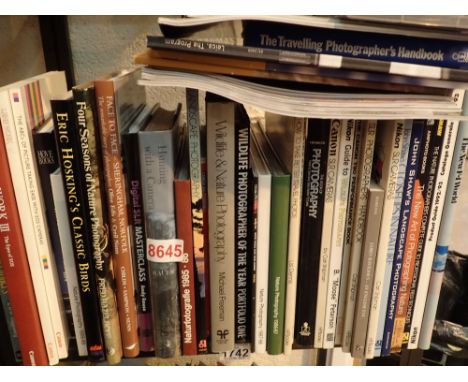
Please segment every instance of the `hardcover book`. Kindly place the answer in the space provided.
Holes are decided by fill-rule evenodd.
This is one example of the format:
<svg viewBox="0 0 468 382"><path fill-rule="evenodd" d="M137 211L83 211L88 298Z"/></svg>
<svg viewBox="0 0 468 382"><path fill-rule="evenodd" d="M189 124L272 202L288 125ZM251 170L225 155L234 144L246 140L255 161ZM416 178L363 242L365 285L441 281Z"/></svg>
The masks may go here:
<svg viewBox="0 0 468 382"><path fill-rule="evenodd" d="M135 119L122 134L122 143L124 163L124 168L126 175L127 194L129 202L130 219L131 227L134 275L136 288L136 300L138 316L138 332L141 350L145 352L154 351L154 346L151 299L150 292L150 280L148 262L146 256L146 236L145 219L143 205L143 194L140 167L140 156L135 154L139 153L138 134L146 125L158 105L152 108L144 106Z"/></svg>
<svg viewBox="0 0 468 382"><path fill-rule="evenodd" d="M253 294L252 302L253 306L253 324L252 329L253 333L252 346L254 353L266 353L267 337L267 319L268 297L268 280L269 258L270 234L271 198L271 173L265 162L264 158L260 153L257 142L252 138L251 147L252 175L254 186L253 215L253 232L254 236L253 243L254 265L252 290Z"/></svg>
<svg viewBox="0 0 468 382"><path fill-rule="evenodd" d="M407 337L405 329L406 322L412 320L407 314L411 314L415 291L419 274L419 270L427 225L427 221L432 198L437 168L440 157L442 143L445 130L445 120L429 120L427 124L430 135L430 142L423 145L424 149L422 153L418 175L415 181L415 185L412 206L408 226L408 232L405 245L405 251L403 259L400 282L392 340L392 351L400 351L404 342L407 343Z"/></svg>
<svg viewBox="0 0 468 382"><path fill-rule="evenodd" d="M16 197L9 167L6 150L4 124L0 129L0 171L1 175L0 180L0 257L8 290L13 314L15 321L24 365L48 365L56 362L54 358L47 359L49 354L56 358L56 353L49 353L42 329L49 327L41 324L41 319L50 319L45 304L39 310L37 302L43 302L44 290L40 274L36 270L38 265L37 256L29 256L25 247L24 234L21 224L17 204L18 200L25 201ZM0 113L2 125L5 121L4 110L0 97ZM35 290L34 285L43 289ZM36 260L36 265L31 261ZM24 317L30 318L26 321Z"/></svg>
<svg viewBox="0 0 468 382"><path fill-rule="evenodd" d="M100 154L100 140L97 121L95 98L95 92L93 83L86 83L73 88L73 93L76 121L76 126L80 138L81 156L81 170L84 176L84 181L88 204L89 224L91 231L91 240L94 268L100 307L102 328L106 354L106 358L109 364L119 364L123 355L115 288L114 267L113 263L107 211L107 203L105 195L104 186L102 158Z"/></svg>
<svg viewBox="0 0 468 382"><path fill-rule="evenodd" d="M147 126L138 133L144 210L146 222L147 239L166 240L176 238L175 206L174 199L174 174L176 149L176 140L178 132L178 119L180 107L180 103L176 110L171 111L160 108L156 110ZM181 345L178 268L176 262L161 262L149 261L149 268L151 291L154 339L155 343L155 356L165 358L170 358L181 354ZM150 258L147 253L148 260L155 260Z"/></svg>
<svg viewBox="0 0 468 382"><path fill-rule="evenodd" d="M88 356L91 361L103 361L105 356L98 292L93 264L92 231L91 231L85 180L83 171L80 139L76 125L74 103L71 92L61 99L52 101L52 106L59 160L61 165L63 182L66 196L68 216L71 223L69 227L72 240L75 264L80 288L80 294L87 342Z"/></svg>
<svg viewBox="0 0 468 382"><path fill-rule="evenodd" d="M211 302L211 352L222 352L234 350L235 330L236 276L235 272L237 247L236 240L236 190L241 181L236 176L236 150L236 143L241 136L245 136L244 130L249 127L249 121L242 105L208 93L206 101L207 105L207 154L209 239Z"/></svg>
<svg viewBox="0 0 468 382"><path fill-rule="evenodd" d="M440 158L437 170L436 184L434 184L434 189L427 229L426 239L424 244L422 262L420 268L420 276L417 285L417 292L414 300L413 311L410 330L408 331L406 325L405 330L409 333L408 344L408 349L413 349L417 348L422 320L425 306L435 249L441 221L443 205L449 177L449 168L452 161L458 129L458 121L448 120L441 150ZM433 170L431 165L431 172Z"/></svg>
<svg viewBox="0 0 468 382"><path fill-rule="evenodd" d="M455 213L455 209L460 196L461 182L466 160L466 154L468 146L468 124L464 123L460 124L451 166L444 204L442 219L440 225L434 257L424 313L418 345L420 349L429 349L431 341L440 293L444 276L445 267L448 255L449 243L452 234L453 218Z"/></svg>
<svg viewBox="0 0 468 382"><path fill-rule="evenodd" d="M363 238L365 220L368 194L367 190L371 180L371 174L377 124L375 120L370 120L362 122L361 150L359 157L359 168L358 183L356 187L352 236L352 241L348 272L348 282L346 292L346 305L345 318L342 342L343 351L347 352L351 352L351 341L353 333L354 315L356 303L357 287L362 247L364 243Z"/></svg>
<svg viewBox="0 0 468 382"><path fill-rule="evenodd" d="M69 320L70 330L74 335L74 339L76 342L78 355L84 357L88 355L87 347L87 343L80 292L80 288L78 280L70 231L70 223L67 210L67 205L63 180L60 167L50 175L51 189L54 205L63 257L65 270L67 278L67 284L72 320Z"/></svg>
<svg viewBox="0 0 468 382"><path fill-rule="evenodd" d="M6 151L10 172L16 175L12 179L23 235L31 239L24 242L32 276L48 356L50 365L58 363L59 357L64 357L67 351L66 346L65 320L58 277L55 268L55 260L51 253L51 247L47 232L47 228L41 189L38 183L38 174L33 152L31 130L50 116L50 106L48 95L54 88L58 93L65 88L65 79L62 72L51 72L0 89L0 111L2 127L4 134ZM32 101L38 104L38 108L25 110L25 105Z"/></svg>
<svg viewBox="0 0 468 382"><path fill-rule="evenodd" d="M294 331L295 345L301 347L312 348L314 344L314 332L316 319L317 295L317 289L319 273L321 237L323 220L325 187L330 131L330 120L309 119L307 123L307 138L305 145L303 179L302 206L300 234L300 250L299 254L295 327Z"/></svg>
<svg viewBox="0 0 468 382"><path fill-rule="evenodd" d="M376 257L379 239L381 219L385 193L382 187L371 181L368 190L366 214L361 261L355 312L351 349L351 353L354 358L364 358L366 350L365 348L371 300Z"/></svg>
<svg viewBox="0 0 468 382"><path fill-rule="evenodd" d="M204 145L206 138L206 133L203 137L203 131L200 122L198 97L199 95L198 90L187 88L186 92L187 114L187 130L189 150L191 197L191 201L194 255L195 261L196 283L196 317L198 349L198 354L203 354L208 352L207 342L209 337L209 321L210 317L208 259L208 227L206 184L206 145Z"/></svg>
<svg viewBox="0 0 468 382"><path fill-rule="evenodd" d="M335 345L341 345L343 340L344 321L345 317L346 299L346 295L348 280L348 275L351 247L351 240L354 217L354 210L356 202L356 189L358 181L358 176L359 164L362 140L362 121L356 119L355 124L355 139L353 152L348 197L348 206L346 214L346 224L341 268L340 292L339 290L337 317L335 337Z"/></svg>
<svg viewBox="0 0 468 382"><path fill-rule="evenodd" d="M96 102L99 121L99 128L106 194L114 264L116 284L116 292L123 351L124 357L135 357L139 354L140 348L137 324L137 314L135 296L135 284L133 275L128 212L128 204L122 158L121 134L132 120L134 113L145 101L144 89L135 83L141 71L137 68L133 70L124 70L109 75L95 81Z"/></svg>
<svg viewBox="0 0 468 382"><path fill-rule="evenodd" d="M174 190L177 238L184 240L184 260L179 263L179 288L181 320L181 329L182 355L197 355L198 342L197 335L196 314L197 306L195 297L196 293L195 282L195 266L191 200L191 187L189 173L189 151L187 139L185 131L180 140L178 153L175 167L174 184Z"/></svg>
<svg viewBox="0 0 468 382"><path fill-rule="evenodd" d="M303 118L294 118L268 113L266 113L266 133L271 143L278 155L283 161L287 169L291 174L290 218L289 222L288 255L285 315L284 353L288 354L291 352L294 340L294 330L296 307L297 286L298 278L298 264L299 260L302 201L305 142L307 138L307 119Z"/></svg>
<svg viewBox="0 0 468 382"><path fill-rule="evenodd" d="M384 189L385 193L381 224L381 236L377 250L375 272L372 290L372 295L366 343L366 358L373 358L376 347L381 349L381 337L376 344L377 330L383 292L387 292L390 281L390 276L395 250L395 243L398 230L399 216L401 205L408 153L411 134L412 121L394 120L396 121L383 121L379 127L375 151L374 170L375 181ZM385 311L386 301L383 308Z"/></svg>
<svg viewBox="0 0 468 382"><path fill-rule="evenodd" d="M348 207L348 198L353 151L355 135L355 124L354 120L341 120L342 126L340 133L340 141L338 159L336 187L334 205L333 220L328 277L328 288L326 298L326 303L324 333L324 348L333 348L335 343L338 303L340 291L341 271L344 242L346 219L346 214Z"/></svg>
<svg viewBox="0 0 468 382"><path fill-rule="evenodd" d="M400 213L398 233L396 238L390 286L387 292L382 297L386 304L384 322L379 322L379 331L377 335L380 339L380 330L382 330L382 344L381 355L386 355L390 354L391 348L391 341L393 329L393 324L395 316L395 307L398 296L399 283L407 233L409 219L413 198L413 192L421 155L421 149L425 139L423 134L425 133L426 124L425 120L414 120L413 124L405 178Z"/></svg>
<svg viewBox="0 0 468 382"><path fill-rule="evenodd" d="M327 164L327 170L325 184L324 207L321 240L319 272L317 291L316 315L314 341L314 347L319 348L323 348L325 339L326 310L331 251L334 212L339 156L339 152L341 137L341 132L343 128L341 120L335 119L330 121L330 133Z"/></svg>
<svg viewBox="0 0 468 382"><path fill-rule="evenodd" d="M270 239L269 252L268 293L267 326L267 352L273 355L283 353L284 337L284 328L286 285L289 217L291 177L284 165L278 157L264 131L259 124L253 124L252 129L252 139L255 140L261 154L264 158L271 175Z"/></svg>
<svg viewBox="0 0 468 382"><path fill-rule="evenodd" d="M414 269L411 280L411 287L409 294L406 311L405 322L402 337L402 346L407 346L409 338L414 307L422 267L424 263L432 263L432 259L428 261L424 259L425 249L426 243L432 222L431 212L434 196L436 192L439 179L437 178L440 160L443 154L447 155L447 151L443 148L446 146L447 135L451 135L452 127L449 132L449 122L446 120L439 120L437 124L436 130L433 136L434 144L432 141L430 151L433 154L427 158L429 162L427 172L427 184L424 190L424 204L421 221L421 227L417 243L417 252L415 260Z"/></svg>

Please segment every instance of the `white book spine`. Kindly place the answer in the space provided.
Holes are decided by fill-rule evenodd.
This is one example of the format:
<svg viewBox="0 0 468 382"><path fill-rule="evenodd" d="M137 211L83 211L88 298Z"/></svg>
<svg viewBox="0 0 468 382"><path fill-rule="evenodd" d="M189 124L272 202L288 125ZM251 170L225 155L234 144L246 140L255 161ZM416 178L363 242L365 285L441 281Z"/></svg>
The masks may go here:
<svg viewBox="0 0 468 382"><path fill-rule="evenodd" d="M336 119L331 121L327 165L327 175L326 179L322 234L318 284L317 293L316 318L314 341L314 348L323 348L324 342L326 307L328 284L328 273L330 266L330 251L332 238L333 216L335 200L336 186L339 157L339 153L341 133L341 121Z"/></svg>
<svg viewBox="0 0 468 382"><path fill-rule="evenodd" d="M356 202L353 221L352 242L348 271L348 284L346 290L346 305L345 318L342 342L342 347L344 352L350 352L354 320L354 314L356 302L357 288L361 255L361 251L363 244L363 238L365 226L365 221L367 205L367 189L370 183L375 140L376 130L376 120L363 121L362 130L362 143L360 157L360 165L356 195Z"/></svg>
<svg viewBox="0 0 468 382"><path fill-rule="evenodd" d="M43 277L56 340L58 355L60 359L68 357L68 343L67 338L69 337L62 297L60 290L58 275L48 233L48 228L45 215L45 208L39 178L37 166L33 151L34 151L32 139L32 127L28 126L25 110L26 106L23 96L22 88L10 88L9 92L11 105L21 158L26 187L33 225L34 235L37 245L38 253L42 266Z"/></svg>
<svg viewBox="0 0 468 382"><path fill-rule="evenodd" d="M445 267L448 254L453 224L453 219L456 212L456 206L460 197L461 183L465 166L468 143L468 122L460 123L458 131L458 135L451 166L440 228L438 235L435 257L433 262L430 282L425 307L423 320L418 345L420 349L429 349L431 341L441 288L443 283ZM468 98L465 99L468 107Z"/></svg>
<svg viewBox="0 0 468 382"><path fill-rule="evenodd" d="M443 204L447 190L447 186L458 130L458 121L448 120L443 141L443 149L436 180L435 192L430 212L426 237L426 241L422 258L419 281L416 294L410 332L410 336L408 342L408 349L416 349L418 345L421 327L431 274L431 267L433 262L442 214Z"/></svg>
<svg viewBox="0 0 468 382"><path fill-rule="evenodd" d="M12 109L10 103L8 90L0 92L0 112L2 127L4 133L6 149L15 193L23 234L32 279L45 343L50 366L59 363L59 357L54 328L48 302L43 273L43 265L38 255L39 251L35 238L34 229L29 200L29 195L26 187L25 176L23 170L21 157Z"/></svg>
<svg viewBox="0 0 468 382"><path fill-rule="evenodd" d="M73 323L78 352L79 356L87 356L87 346L83 315L82 311L81 300L77 275L72 244L72 240L69 228L69 220L62 177L60 169L50 175L51 185L59 234L65 269L65 274L72 313Z"/></svg>
<svg viewBox="0 0 468 382"><path fill-rule="evenodd" d="M300 118L294 118L294 137L293 160L291 179L291 185L289 229L288 252L286 287L285 318L284 341L284 354L290 354L294 338L294 330L295 320L298 264L300 245L300 235L301 215L304 155L307 124L306 119Z"/></svg>
<svg viewBox="0 0 468 382"><path fill-rule="evenodd" d="M339 162L337 172L336 191L335 196L333 220L333 226L331 239L330 264L328 278L328 287L326 300L325 323L324 348L333 348L335 341L336 324L341 275L342 256L343 252L346 223L346 215L348 203L348 195L353 155L355 124L353 120L343 120L340 135Z"/></svg>
<svg viewBox="0 0 468 382"><path fill-rule="evenodd" d="M256 276L255 305L255 353L266 353L267 331L268 286L269 254L270 232L271 189L271 175L259 175L258 182L257 238Z"/></svg>
<svg viewBox="0 0 468 382"><path fill-rule="evenodd" d="M208 193L209 241L210 257L211 313L212 352L220 352L231 351L234 347L234 287L235 245L234 241L235 219L234 207L235 203L234 193L235 185L235 170L234 166L235 156L234 148L235 144L235 113L233 103L215 102L217 103L207 103L207 155L208 175L207 179Z"/></svg>
<svg viewBox="0 0 468 382"><path fill-rule="evenodd" d="M383 127L387 129L394 129L391 133L392 137L392 142L382 142L389 149L386 153L384 160L384 167L379 184L384 188L385 193L380 233L373 284L369 318L365 349L365 358L369 359L374 357L374 353L376 345L376 341L382 297L388 289L390 281L389 277L387 287L385 279L387 268L391 274L396 238L399 226L399 214L406 170L406 166L411 135L412 120L398 120L389 122L389 125Z"/></svg>

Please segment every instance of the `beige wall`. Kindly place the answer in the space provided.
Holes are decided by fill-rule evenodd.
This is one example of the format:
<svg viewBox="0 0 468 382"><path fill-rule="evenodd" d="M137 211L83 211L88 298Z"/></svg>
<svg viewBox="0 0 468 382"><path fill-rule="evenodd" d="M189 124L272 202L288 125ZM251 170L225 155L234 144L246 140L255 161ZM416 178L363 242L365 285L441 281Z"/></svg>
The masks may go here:
<svg viewBox="0 0 468 382"><path fill-rule="evenodd" d="M0 86L39 74L45 71L45 64L42 49L42 44L40 35L39 24L37 16L0 16Z"/></svg>
<svg viewBox="0 0 468 382"><path fill-rule="evenodd" d="M146 49L146 35L151 34L161 34L157 22L157 16L69 16L68 18L71 48L76 82L81 83L98 77L115 70L131 67L133 63L133 57ZM160 102L163 107L174 108L178 102L183 102L185 95L184 90L172 88L147 89L148 102Z"/></svg>

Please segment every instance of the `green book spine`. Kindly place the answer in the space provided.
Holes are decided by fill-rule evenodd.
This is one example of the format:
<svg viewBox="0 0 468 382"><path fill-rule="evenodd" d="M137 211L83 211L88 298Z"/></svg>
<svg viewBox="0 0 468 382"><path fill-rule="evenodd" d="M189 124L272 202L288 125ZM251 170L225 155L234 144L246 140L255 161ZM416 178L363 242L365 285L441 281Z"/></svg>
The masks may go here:
<svg viewBox="0 0 468 382"><path fill-rule="evenodd" d="M267 352L272 355L281 354L283 350L285 307L288 234L290 191L290 175L272 176L270 240L268 299L267 341Z"/></svg>

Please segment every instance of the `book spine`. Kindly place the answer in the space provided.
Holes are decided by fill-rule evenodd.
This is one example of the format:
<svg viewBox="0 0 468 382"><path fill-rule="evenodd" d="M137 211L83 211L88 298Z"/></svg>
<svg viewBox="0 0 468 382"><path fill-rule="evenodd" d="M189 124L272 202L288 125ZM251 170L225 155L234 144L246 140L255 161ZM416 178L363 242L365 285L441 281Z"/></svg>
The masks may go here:
<svg viewBox="0 0 468 382"><path fill-rule="evenodd" d="M285 315L284 338L284 354L290 354L294 340L294 329L296 306L299 255L300 247L300 233L302 206L302 192L304 164L304 154L307 129L307 120L303 118L295 118L293 121L294 134L291 179L291 185L289 227L288 250L286 289Z"/></svg>
<svg viewBox="0 0 468 382"><path fill-rule="evenodd" d="M284 176L272 176L270 235L270 247L268 284L267 331L267 353L274 355L283 353L285 302L287 263L288 230L290 187L290 175Z"/></svg>
<svg viewBox="0 0 468 382"><path fill-rule="evenodd" d="M335 200L337 176L339 157L339 151L342 125L340 120L331 120L330 127L330 136L328 152L327 169L327 173L325 183L325 193L320 255L319 275L317 291L316 317L314 339L314 347L319 348L323 348L324 344L327 290L328 290L328 273L330 266L330 257L332 237L334 204Z"/></svg>
<svg viewBox="0 0 468 382"><path fill-rule="evenodd" d="M295 343L299 346L309 348L313 347L314 342L315 315L317 303L317 297L316 288L318 284L320 257L320 251L322 227L324 208L325 187L330 131L330 120L324 120L308 119L307 140L305 145L303 179L303 190L300 241L300 251L298 269L298 283L296 300L295 335Z"/></svg>
<svg viewBox="0 0 468 382"><path fill-rule="evenodd" d="M346 290L348 279L349 260L351 248L351 238L354 216L354 211L355 205L357 180L359 165L359 156L361 151L362 123L360 120L355 121L355 138L353 152L348 198L348 205L346 215L346 224L342 260L342 264L339 297L338 303L337 320L335 338L335 345L341 345L343 340L344 320L346 301Z"/></svg>
<svg viewBox="0 0 468 382"><path fill-rule="evenodd" d="M177 237L184 241L185 260L179 264L180 311L181 313L182 353L184 356L189 355L197 355L197 346L196 319L195 280L194 265L193 234L191 204L191 189L190 180L175 180L174 186L175 200L176 222Z"/></svg>
<svg viewBox="0 0 468 382"><path fill-rule="evenodd" d="M468 125L466 122L460 124L456 143L453 156L443 210L443 214L438 235L429 287L428 290L424 313L418 345L420 349L429 349L437 310L438 302L442 285L450 240L452 232L453 222L453 218L460 194L461 182L465 165L468 146Z"/></svg>
<svg viewBox="0 0 468 382"><path fill-rule="evenodd" d="M391 217L389 239L386 256L386 260L383 278L380 288L380 298L375 292L373 298L371 316L369 327L369 333L366 348L366 358L380 357L382 348L384 325L390 287L394 257L397 250L397 238L400 227L400 217L402 206L402 200L404 192L405 180L407 169L408 159L410 155L410 148L412 144L412 120L407 120L405 124L402 141L402 147L397 178L395 186L393 208ZM374 345L371 344L373 336L375 338ZM374 310L378 309L377 318ZM374 335L371 331L376 330ZM373 326L376 325L375 330ZM373 350L370 349L374 346Z"/></svg>
<svg viewBox="0 0 468 382"><path fill-rule="evenodd" d="M248 299L251 289L251 283L249 279L249 264L251 253L251 241L249 240L248 231L250 217L248 212L250 203L249 196L249 174L250 165L249 161L250 129L250 125L236 127L235 144L235 201L235 310L235 343L249 343L251 338L250 331L250 313L251 305Z"/></svg>
<svg viewBox="0 0 468 382"><path fill-rule="evenodd" d="M252 310L251 328L252 336L251 351L257 353L257 312L258 311L257 304L257 255L258 233L258 205L259 201L258 197L259 187L259 181L258 176L251 174L252 178L252 201L250 213L252 217L250 226L252 238L252 273L251 277L252 283L252 294L251 298ZM253 171L254 164L252 164L252 173ZM260 349L264 352L266 350Z"/></svg>
<svg viewBox="0 0 468 382"><path fill-rule="evenodd" d="M430 223L430 213L436 185L438 169L443 149L443 143L444 137L447 133L447 126L445 120L439 121L432 139L430 151L432 154L428 159L429 163L427 169L427 179L423 194L424 198L423 212L421 220L421 224L417 248L411 280L406 310L405 323L402 336L402 347L406 347L409 339L409 334L411 326L412 317L414 310L414 304L422 265L424 262L424 254L427 235Z"/></svg>
<svg viewBox="0 0 468 382"><path fill-rule="evenodd" d="M385 274L388 264L390 269L388 271L389 277L393 261L393 257L395 246L395 242L398 229L399 214L401 206L401 199L406 169L411 132L411 121L396 120L398 121L391 121L390 125L382 126L383 129L388 129L392 136L392 141L383 141L384 156L381 160L383 165L382 174L379 183L385 190L384 204L381 223L381 230L379 243L378 247L370 307L369 321L366 340L365 353L366 358L373 358L376 346L376 339L379 316L379 312L383 291L386 291L385 286Z"/></svg>
<svg viewBox="0 0 468 382"><path fill-rule="evenodd" d="M175 129L156 132L139 132L140 158L144 208L145 212L147 233L148 238L161 240L170 239L175 239L176 231L174 196L174 138ZM180 355L181 351L179 297L178 265L174 262L159 262L149 261L150 280L151 290L154 338L155 342L155 353L157 357L168 358Z"/></svg>
<svg viewBox="0 0 468 382"><path fill-rule="evenodd" d="M413 193L421 155L421 149L425 143L426 135L423 136L425 125L425 121L419 120L414 120L413 125L407 163L404 187L400 211L399 223L394 252L392 269L390 277L390 286L388 290L388 297L385 303L386 304L384 322L378 324L383 326L381 355L384 356L390 354L392 337L395 315L395 310L398 296L399 284L407 234L409 227L409 220L413 198Z"/></svg>
<svg viewBox="0 0 468 382"><path fill-rule="evenodd" d="M355 200L353 228L352 233L352 244L349 263L348 278L348 283L346 291L346 307L342 344L343 352L351 352L351 346L356 298L359 269L361 257L361 251L363 244L363 237L367 203L367 189L370 183L376 131L376 121L372 120L363 122L362 131L362 143L360 155L360 166Z"/></svg>
<svg viewBox="0 0 468 382"><path fill-rule="evenodd" d="M28 265L28 260L24 243L17 203L20 199L16 199L7 157L7 152L2 125L0 128L0 171L1 175L0 180L0 259L3 270L19 341L23 365L49 365L47 351L41 327L40 315L36 301L33 281L38 282L34 268ZM4 127L4 109L0 92L0 117Z"/></svg>
<svg viewBox="0 0 468 382"><path fill-rule="evenodd" d="M51 183L51 190L54 202L54 206L56 214L57 223L63 257L66 276L70 306L72 317L72 325L70 325L73 329L77 346L78 355L83 357L88 356L86 335L79 286L74 258L72 242L72 238L69 231L70 223L67 212L67 207L65 194L61 171L59 169L50 175Z"/></svg>
<svg viewBox="0 0 468 382"><path fill-rule="evenodd" d="M198 354L202 354L207 353L208 326L209 300L207 295L208 291L208 274L205 266L208 255L208 244L205 240L205 231L207 231L206 218L206 212L203 205L204 194L203 187L203 178L201 144L201 137L199 111L198 96L198 90L187 88L186 91L187 115L187 122L189 149L189 166L191 185L191 200L193 235L193 241L195 262L195 266L197 281L196 295L197 317L196 321L197 327Z"/></svg>
<svg viewBox="0 0 468 382"><path fill-rule="evenodd" d="M119 317L123 351L124 357L136 357L140 350L138 338L136 305L134 296L135 292L132 264L128 218L127 201L121 154L121 141L117 117L114 92L114 86L112 81L95 81L96 102L98 111L101 152L103 162L105 186L107 193L107 203L112 243Z"/></svg>
<svg viewBox="0 0 468 382"><path fill-rule="evenodd" d="M351 355L355 358L364 358L366 351L365 347L370 308L376 256L377 254L380 230L380 224L384 202L385 192L383 188L379 186L373 186L371 185L368 192L366 218L363 245L362 257L360 267L360 272L357 295L357 300L355 310L355 316L353 326L353 337L351 347Z"/></svg>
<svg viewBox="0 0 468 382"><path fill-rule="evenodd" d="M9 97L8 91L4 91L0 93L0 112L2 127L4 135L6 152L8 157L9 173L18 175L11 178L13 184L23 235L32 239L24 242L28 259L29 265L40 316L40 320L47 351L47 355L49 360L49 364L53 365L59 362L55 333L53 328L51 315L48 304L48 299L42 274L42 270L43 266L39 257L37 244L34 238L34 227L32 219L28 193L24 179L21 155L15 128L15 124Z"/></svg>
<svg viewBox="0 0 468 382"><path fill-rule="evenodd" d="M55 138L53 131L42 133L38 133L34 130L32 135L36 160L42 192L44 197L45 209L50 237L58 274L59 278L61 291L65 306L69 308L69 301L65 275L65 271L63 257L61 250L60 241L51 191L50 176L59 166L57 156Z"/></svg>
<svg viewBox="0 0 468 382"><path fill-rule="evenodd" d="M266 61L268 69L270 63L280 63L302 65L348 70L366 70L371 72L447 80L460 81L466 81L468 76L464 70L443 68L436 66L420 66L415 71L415 65L410 63L394 62L392 58L387 62L374 59L347 57L340 52L332 55L290 50L288 46L283 50L260 47L232 45L219 42L210 42L198 40L175 38L170 38L159 36L148 36L147 47L155 49L166 49L179 51L199 53L238 58L245 58Z"/></svg>
<svg viewBox="0 0 468 382"><path fill-rule="evenodd" d="M328 278L328 289L326 299L325 322L324 348L333 348L335 341L337 310L340 287L340 279L342 259L344 240L349 187L352 159L354 140L355 125L353 120L343 120L342 124L338 159L336 190L334 205L333 222L333 227L331 239L330 264Z"/></svg>
<svg viewBox="0 0 468 382"><path fill-rule="evenodd" d="M126 169L126 179L128 194L133 249L133 259L136 289L136 296L138 327L138 331L141 351L147 352L154 351L154 345L150 288L149 265L146 256L146 230L144 220L143 195L140 168L139 152L138 137L138 133L127 133L122 136L122 143L125 159Z"/></svg>
<svg viewBox="0 0 468 382"><path fill-rule="evenodd" d="M407 347L409 338L416 294L418 288L421 271L424 261L424 255L428 231L430 224L430 214L436 189L438 169L443 149L443 142L448 130L446 121L440 120L436 129L436 132L433 136L435 142L431 143L431 147L430 151L432 154L430 158L430 163L428 168L427 185L424 190L424 202L423 213L418 241L417 251L413 273L411 280L411 286L408 298L405 324L402 339L402 346ZM433 263L432 260L428 263Z"/></svg>
<svg viewBox="0 0 468 382"><path fill-rule="evenodd" d="M1 260L0 262L0 311L3 310L3 316L4 322L6 329L5 334L6 334L5 338L6 342L9 342L8 346L10 349L10 355L11 359L10 361L13 365L16 364L21 363L21 351L17 332L10 301L9 295L7 289L6 281ZM1 318L1 312L0 315Z"/></svg>
<svg viewBox="0 0 468 382"><path fill-rule="evenodd" d="M395 308L395 317L393 329L391 348L392 352L401 350L406 315L411 286L411 282L417 261L418 249L418 243L420 235L425 203L425 192L427 188L429 169L430 155L434 140L435 126L433 121L427 121L427 132L422 148L420 164L416 178L413 193L413 198L408 223L408 228L400 276L398 296ZM436 156L439 156L437 151Z"/></svg>
<svg viewBox="0 0 468 382"><path fill-rule="evenodd" d="M104 347L101 326L101 321L96 282L92 260L93 252L90 240L92 236L87 215L87 196L85 192L85 183L82 178L83 174L81 163L82 163L79 136L75 124L74 110L72 100L52 101L52 106L59 160L61 165L66 198L75 263L80 289L80 294L87 341L88 357L94 361L104 361Z"/></svg>
<svg viewBox="0 0 468 382"><path fill-rule="evenodd" d="M437 175L436 182L434 186L434 194L429 217L426 238L420 271L420 275L413 307L413 314L410 325L408 344L408 349L413 349L417 348L419 338L420 326L421 326L428 289L435 248L440 225L443 205L441 204L445 199L450 165L452 161L454 147L458 130L458 122L448 120L444 138L440 160L437 170Z"/></svg>
<svg viewBox="0 0 468 382"><path fill-rule="evenodd" d="M114 288L115 283L111 252L106 204L104 189L104 183L102 175L102 162L98 148L100 144L96 118L95 95L93 88L83 89L74 88L73 92L77 130L80 138L81 156L81 170L84 176L84 182L91 233L92 255L101 315L101 321L106 354L106 358L109 364L118 364L122 357L122 346L118 313Z"/></svg>
<svg viewBox="0 0 468 382"><path fill-rule="evenodd" d="M254 342L255 353L266 353L267 335L268 293L268 279L270 240L271 194L271 175L263 175L258 177L256 210L257 218L257 223L255 227L255 232L256 238L254 245L256 257L255 266L255 303L254 307L255 313Z"/></svg>
<svg viewBox="0 0 468 382"><path fill-rule="evenodd" d="M244 21L243 37L245 46L324 54L407 63L453 68L468 69L463 53L467 47L466 42L460 41L443 40L405 36L389 35L376 33L325 28L320 28L261 21Z"/></svg>
<svg viewBox="0 0 468 382"><path fill-rule="evenodd" d="M36 240L38 249L38 254L43 265L42 272L55 335L59 359L68 357L68 330L60 287L58 275L48 233L48 228L45 213L45 207L42 192L39 181L39 176L33 152L34 151L31 128L27 123L24 95L24 89L20 88L12 88L9 90L11 107L13 114L15 127L22 160L23 171L26 181L26 187L29 197L29 201L34 230L34 236Z"/></svg>
<svg viewBox="0 0 468 382"><path fill-rule="evenodd" d="M71 305L64 260L64 255L62 251L56 213L52 193L50 175L59 168L54 130L39 133L37 130L33 130L33 137L36 159L46 210L47 223L54 255L60 284L60 288L69 329L69 337L68 341L74 345L75 339L72 332L73 324Z"/></svg>
<svg viewBox="0 0 468 382"><path fill-rule="evenodd" d="M207 156L209 232L211 312L212 353L231 351L234 347L234 271L235 263L234 222L235 218L234 205L234 178L235 138L234 103L207 102Z"/></svg>

